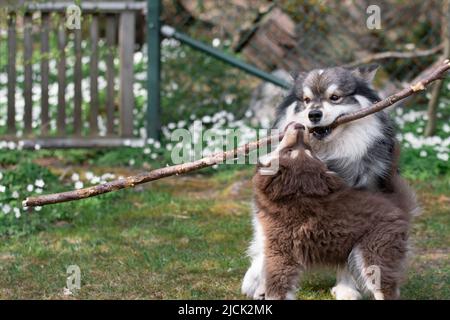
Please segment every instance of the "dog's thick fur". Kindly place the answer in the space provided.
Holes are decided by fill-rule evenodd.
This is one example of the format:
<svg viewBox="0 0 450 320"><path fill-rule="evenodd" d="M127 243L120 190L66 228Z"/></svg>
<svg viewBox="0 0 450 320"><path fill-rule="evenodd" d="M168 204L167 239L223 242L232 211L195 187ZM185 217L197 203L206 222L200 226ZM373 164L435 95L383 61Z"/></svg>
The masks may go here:
<svg viewBox="0 0 450 320"><path fill-rule="evenodd" d="M383 192L387 198L397 198L396 202L400 209L410 212L417 212L418 207L413 192L399 174L396 162L399 152L399 147L395 137L393 122L384 111L338 127L330 131L325 130L335 119L343 114L356 111L368 107L380 99L371 84L377 69L375 65L350 70L340 67L314 70L296 75L293 88L277 109L277 117L274 127L283 130L293 121L308 127L316 127L317 131L311 135L311 146L314 154L351 187L374 192ZM253 217L254 235L249 251L252 263L243 280L242 292L249 297L257 299L264 297L265 287L264 278L264 245L266 237L258 219L261 209L254 203ZM352 276L345 267L338 271L337 285L331 290L336 299L360 299L361 295ZM308 115L315 110L319 110L324 114L318 122L312 122ZM331 100L332 95L338 95L338 100ZM395 194L401 194L400 198Z"/></svg>
<svg viewBox="0 0 450 320"><path fill-rule="evenodd" d="M383 194L358 190L348 187L344 180L333 173L318 159L312 155L301 139L303 130L288 129L279 152L279 171L274 175L262 175L259 168L253 179L256 204L261 211L257 216L266 238L265 245L265 298L270 299L284 299L293 297L299 273L312 267L320 265L347 266L354 278L358 280L359 287L372 293L376 299L397 299L399 294L399 285L403 271L407 250L410 216L409 212L402 210ZM380 277L379 288L371 282L376 267ZM397 199L406 203L410 199ZM300 138L296 143L292 136Z"/></svg>

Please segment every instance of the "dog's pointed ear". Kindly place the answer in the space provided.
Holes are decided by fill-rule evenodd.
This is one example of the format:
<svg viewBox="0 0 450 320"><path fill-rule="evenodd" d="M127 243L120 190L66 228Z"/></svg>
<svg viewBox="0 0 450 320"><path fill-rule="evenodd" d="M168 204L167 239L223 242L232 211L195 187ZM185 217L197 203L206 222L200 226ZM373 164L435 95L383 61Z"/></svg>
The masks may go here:
<svg viewBox="0 0 450 320"><path fill-rule="evenodd" d="M360 66L352 70L351 69L352 74L364 80L368 83L372 83L373 80L379 68L379 64L372 64L368 65Z"/></svg>
<svg viewBox="0 0 450 320"><path fill-rule="evenodd" d="M301 80L305 78L307 74L307 72L302 72L298 70L296 70L291 72L290 73L291 77L294 82L298 80Z"/></svg>
<svg viewBox="0 0 450 320"><path fill-rule="evenodd" d="M291 70L290 75L293 81L295 81L297 79L299 72L300 71L295 70L297 71L292 71Z"/></svg>

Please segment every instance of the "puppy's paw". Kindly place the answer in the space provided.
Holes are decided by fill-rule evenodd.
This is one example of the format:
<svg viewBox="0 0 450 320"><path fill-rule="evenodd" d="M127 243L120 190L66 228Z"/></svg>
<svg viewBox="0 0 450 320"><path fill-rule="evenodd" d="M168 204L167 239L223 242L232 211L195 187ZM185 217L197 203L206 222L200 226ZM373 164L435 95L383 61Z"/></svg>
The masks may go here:
<svg viewBox="0 0 450 320"><path fill-rule="evenodd" d="M284 295L267 295L265 298L265 300L296 300L296 291L291 291L293 292L289 292Z"/></svg>
<svg viewBox="0 0 450 320"><path fill-rule="evenodd" d="M265 281L260 281L259 285L255 291L253 297L254 300L265 300Z"/></svg>
<svg viewBox="0 0 450 320"><path fill-rule="evenodd" d="M262 278L260 269L253 265L248 269L248 270L245 275L243 281L241 289L241 292L249 298L255 298L258 287L259 289L262 285Z"/></svg>
<svg viewBox="0 0 450 320"><path fill-rule="evenodd" d="M331 293L336 300L360 300L362 297L360 293L355 289L349 286L343 285L344 284L339 284L337 285L331 289Z"/></svg>

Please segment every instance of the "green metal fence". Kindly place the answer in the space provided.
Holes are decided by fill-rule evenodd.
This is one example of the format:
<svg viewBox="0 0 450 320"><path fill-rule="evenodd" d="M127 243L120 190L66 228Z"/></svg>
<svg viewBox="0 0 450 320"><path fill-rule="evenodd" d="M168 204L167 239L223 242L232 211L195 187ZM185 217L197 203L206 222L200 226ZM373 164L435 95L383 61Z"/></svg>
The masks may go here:
<svg viewBox="0 0 450 320"><path fill-rule="evenodd" d="M160 20L161 4L161 0L148 0L147 21L147 33L149 70L148 73L148 100L147 123L147 130L149 137L155 138L159 138L160 128L160 121L159 117L160 113L160 53L160 36L175 39L186 45L207 55L224 62L232 67L239 69L264 81L269 82L286 89L290 87L289 83L242 60L225 53L191 37L184 33L178 31L173 27L166 25L161 26Z"/></svg>

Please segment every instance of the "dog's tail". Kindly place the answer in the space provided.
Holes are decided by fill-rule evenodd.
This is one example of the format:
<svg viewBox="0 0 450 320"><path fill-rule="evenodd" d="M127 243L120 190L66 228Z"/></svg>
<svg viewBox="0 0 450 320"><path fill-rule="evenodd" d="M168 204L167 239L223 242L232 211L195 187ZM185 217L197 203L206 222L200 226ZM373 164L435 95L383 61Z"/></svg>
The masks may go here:
<svg viewBox="0 0 450 320"><path fill-rule="evenodd" d="M400 209L409 214L411 218L420 215L421 209L414 191L404 179L398 174L395 174L391 179L393 189L393 193L389 195L391 199Z"/></svg>
<svg viewBox="0 0 450 320"><path fill-rule="evenodd" d="M390 175L390 182L389 189L393 192L388 195L391 197L391 201L396 204L399 208L409 215L411 218L420 215L421 209L414 191L409 185L401 176L399 172L400 146L397 141L394 146L393 159Z"/></svg>

